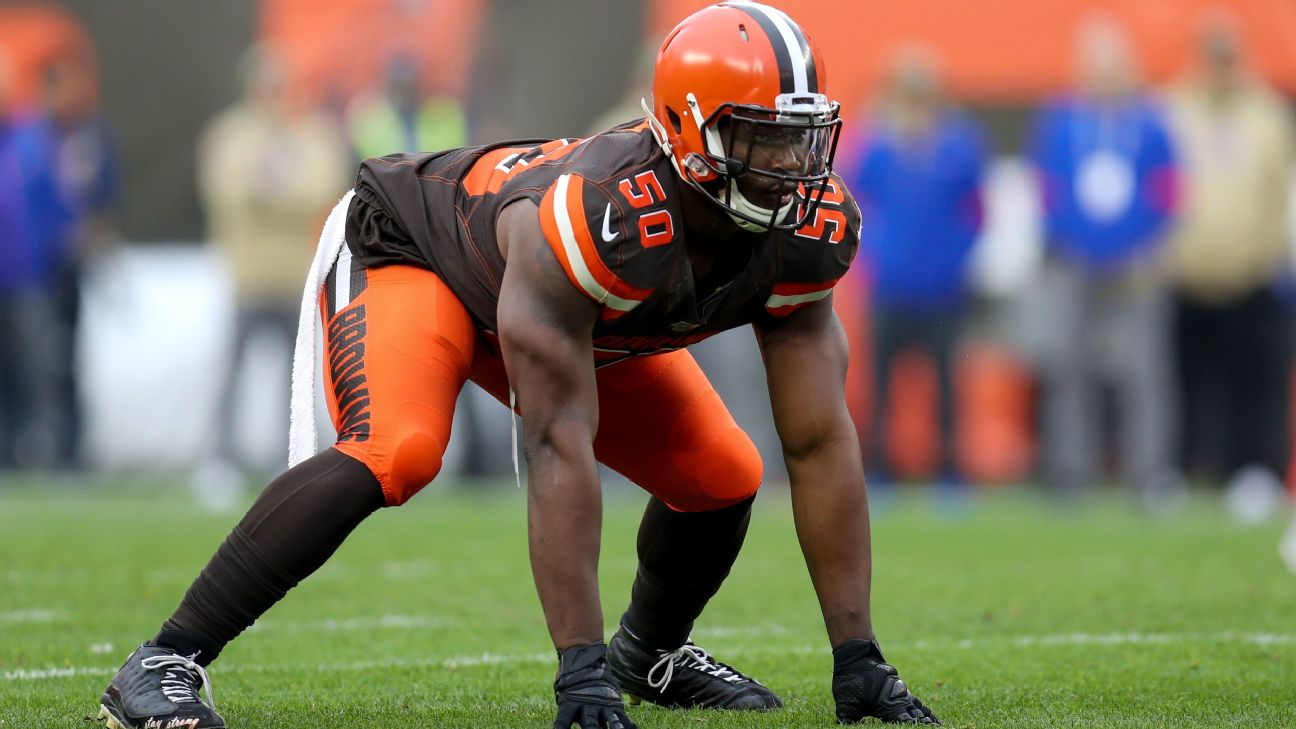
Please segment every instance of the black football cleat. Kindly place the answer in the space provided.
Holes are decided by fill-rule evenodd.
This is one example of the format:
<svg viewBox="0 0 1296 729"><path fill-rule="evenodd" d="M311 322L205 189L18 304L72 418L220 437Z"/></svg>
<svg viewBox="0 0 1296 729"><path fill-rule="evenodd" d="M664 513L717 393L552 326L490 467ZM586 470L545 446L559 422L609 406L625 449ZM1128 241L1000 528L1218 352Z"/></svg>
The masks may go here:
<svg viewBox="0 0 1296 729"><path fill-rule="evenodd" d="M645 644L622 624L609 642L605 661L632 704L644 700L669 708L709 708L733 710L769 710L782 708L783 704L777 695L759 682L716 660L706 651L689 641L674 650L654 648Z"/></svg>
<svg viewBox="0 0 1296 729"><path fill-rule="evenodd" d="M204 668L192 659L165 647L145 643L128 657L101 697L98 719L105 719L108 729L226 729L226 723L214 709L210 682ZM198 693L200 685L208 696L206 704L200 700Z"/></svg>

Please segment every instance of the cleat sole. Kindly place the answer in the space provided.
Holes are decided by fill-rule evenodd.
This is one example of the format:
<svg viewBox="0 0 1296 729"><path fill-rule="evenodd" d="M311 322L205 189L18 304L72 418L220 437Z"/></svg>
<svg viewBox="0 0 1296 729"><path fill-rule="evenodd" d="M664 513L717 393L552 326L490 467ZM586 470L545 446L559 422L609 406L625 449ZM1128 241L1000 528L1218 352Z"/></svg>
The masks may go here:
<svg viewBox="0 0 1296 729"><path fill-rule="evenodd" d="M105 719L107 729L128 729L123 725L111 713L106 706L100 705L100 709L96 719Z"/></svg>
<svg viewBox="0 0 1296 729"><path fill-rule="evenodd" d="M637 706L641 704L643 700L640 696L633 694L627 693L626 695L627 699L626 704L632 706Z"/></svg>

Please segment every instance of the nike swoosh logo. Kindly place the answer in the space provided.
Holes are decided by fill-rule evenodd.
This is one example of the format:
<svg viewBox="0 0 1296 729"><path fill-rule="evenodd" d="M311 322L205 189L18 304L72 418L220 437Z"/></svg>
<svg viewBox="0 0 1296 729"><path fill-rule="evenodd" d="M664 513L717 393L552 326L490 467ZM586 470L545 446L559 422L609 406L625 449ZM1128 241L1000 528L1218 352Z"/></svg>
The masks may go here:
<svg viewBox="0 0 1296 729"><path fill-rule="evenodd" d="M612 210L611 204L609 202L605 210L601 234L604 242L611 242L619 235L619 231L613 232L610 228L610 218Z"/></svg>

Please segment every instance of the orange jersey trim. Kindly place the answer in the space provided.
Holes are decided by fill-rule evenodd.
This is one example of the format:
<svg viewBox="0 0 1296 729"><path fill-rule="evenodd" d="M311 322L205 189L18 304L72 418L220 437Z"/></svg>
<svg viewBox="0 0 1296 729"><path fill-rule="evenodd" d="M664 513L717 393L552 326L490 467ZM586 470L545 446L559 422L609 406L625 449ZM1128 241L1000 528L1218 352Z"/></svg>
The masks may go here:
<svg viewBox="0 0 1296 729"><path fill-rule="evenodd" d="M498 193L513 174L526 169L536 163L553 161L563 157L575 149L578 143L574 140L558 139L536 146L504 147L490 151L482 156L462 179L462 186L469 196L477 196Z"/></svg>
<svg viewBox="0 0 1296 729"><path fill-rule="evenodd" d="M603 319L614 319L632 310L651 295L651 291L630 286L615 275L603 261L594 242L584 210L583 192L585 180L572 174L565 174L560 176L541 201L540 210L541 225L547 241L574 286L604 307Z"/></svg>

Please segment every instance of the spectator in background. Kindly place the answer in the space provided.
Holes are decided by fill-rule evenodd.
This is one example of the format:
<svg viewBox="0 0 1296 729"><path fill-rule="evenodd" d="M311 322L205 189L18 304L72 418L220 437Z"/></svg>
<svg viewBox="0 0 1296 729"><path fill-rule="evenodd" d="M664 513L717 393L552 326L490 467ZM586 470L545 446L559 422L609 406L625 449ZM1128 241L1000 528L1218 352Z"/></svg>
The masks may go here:
<svg viewBox="0 0 1296 729"><path fill-rule="evenodd" d="M1268 515L1280 504L1282 477L1288 462L1290 343L1288 314L1272 288L1287 273L1289 203L1295 157L1291 121L1281 99L1245 69L1236 27L1221 15L1204 24L1197 40L1197 68L1170 93L1170 109L1184 168L1184 212L1170 246L1177 319L1175 329L1185 426L1183 458L1189 473L1218 483L1229 478L1229 501L1243 518L1258 519Z"/></svg>
<svg viewBox="0 0 1296 729"><path fill-rule="evenodd" d="M58 439L64 429L58 404L59 339L53 292L54 273L48 253L54 242L50 238L66 221L53 174L54 147L45 127L33 114L20 112L10 102L11 69L7 57L0 55L0 343L0 455L0 468L49 468L58 464Z"/></svg>
<svg viewBox="0 0 1296 729"><path fill-rule="evenodd" d="M213 457L198 470L196 482L211 495L241 484L239 469L249 466L236 456L233 419L240 367L252 335L262 331L278 340L278 354L286 393L301 298L301 277L309 266L319 221L345 190L352 170L341 134L325 113L301 106L294 98L279 61L261 50L252 50L243 62L244 97L213 119L205 129L197 153L198 186L206 214L209 238L230 268L236 290L233 344L219 400L220 413ZM287 429L286 405L282 422Z"/></svg>
<svg viewBox="0 0 1296 729"><path fill-rule="evenodd" d="M450 96L425 94L422 76L416 59L405 55L395 55L385 65L385 85L384 90L357 95L347 106L345 114L347 131L357 160L399 152L436 151L463 146L467 139L465 112L458 100Z"/></svg>
<svg viewBox="0 0 1296 729"><path fill-rule="evenodd" d="M953 384L954 353L968 296L967 260L983 221L980 187L986 155L984 135L974 121L947 103L936 62L923 51L913 50L898 55L882 101L865 140L849 164L846 181L862 210L861 255L871 279L874 383L869 431L868 464L875 480L885 481L894 475L887 459L886 423L889 403L888 386L892 365L903 351L916 348L931 359L937 374L941 444L940 481L949 484L961 482L954 443Z"/></svg>
<svg viewBox="0 0 1296 729"><path fill-rule="evenodd" d="M93 262L117 241L115 214L120 194L119 163L113 134L98 110L97 76L92 60L80 54L71 54L53 61L44 72L43 93L45 133L53 145L53 169L59 195L54 207L37 213L46 232L48 264L53 274L53 294L57 326L50 331L57 347L58 405L61 411L58 456L61 467L78 466L82 420L77 373L77 347L83 279Z"/></svg>
<svg viewBox="0 0 1296 729"><path fill-rule="evenodd" d="M1174 389L1170 361L1169 309L1161 266L1162 246L1175 204L1175 159L1163 117L1141 89L1133 52L1121 28L1108 19L1092 18L1078 35L1078 88L1068 97L1050 104L1036 115L1029 155L1036 168L1045 215L1046 259L1039 283L1041 298L1036 311L1049 335L1040 361L1044 388L1042 444L1046 479L1065 494L1095 484L1103 458L1104 384L1114 389L1120 462L1125 480L1138 489L1148 508L1165 504L1181 485L1172 464Z"/></svg>

